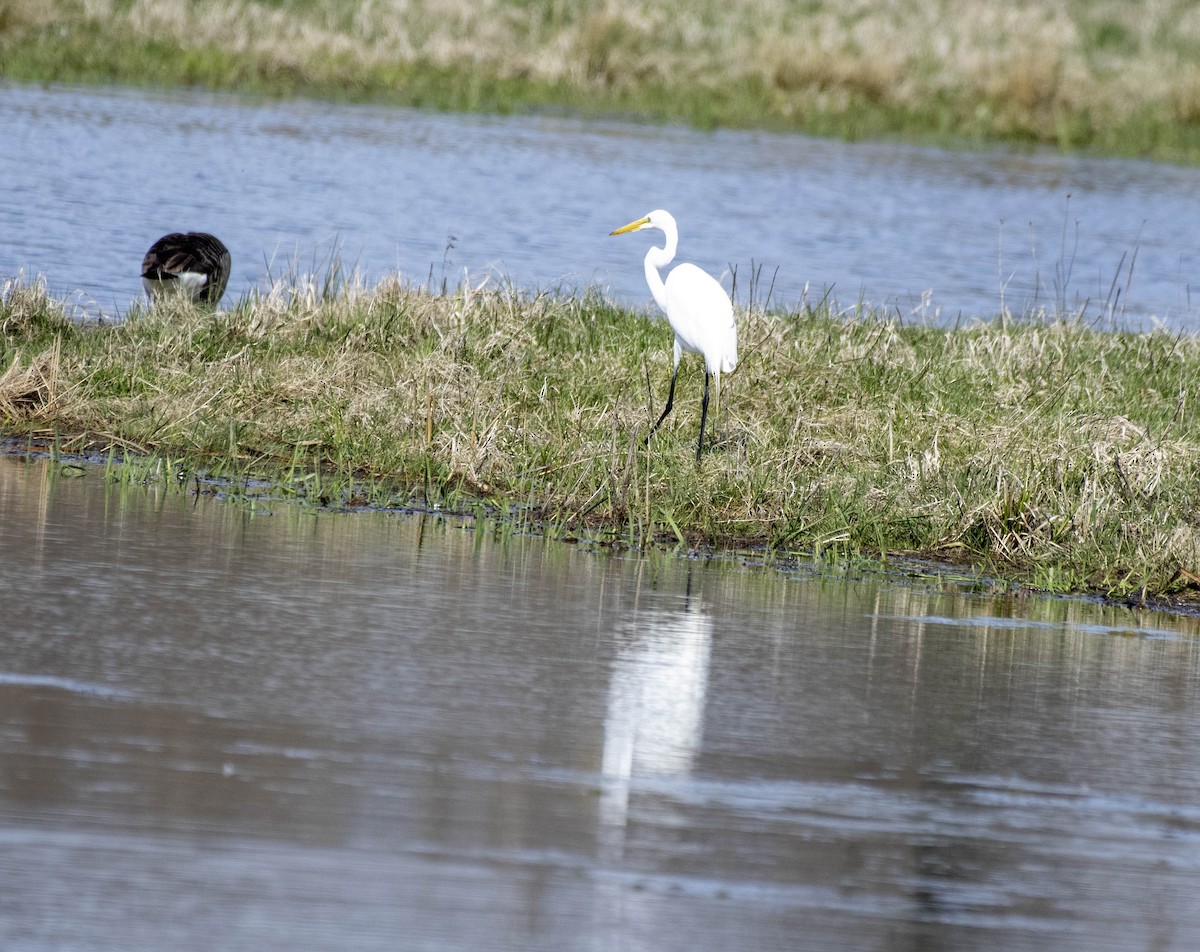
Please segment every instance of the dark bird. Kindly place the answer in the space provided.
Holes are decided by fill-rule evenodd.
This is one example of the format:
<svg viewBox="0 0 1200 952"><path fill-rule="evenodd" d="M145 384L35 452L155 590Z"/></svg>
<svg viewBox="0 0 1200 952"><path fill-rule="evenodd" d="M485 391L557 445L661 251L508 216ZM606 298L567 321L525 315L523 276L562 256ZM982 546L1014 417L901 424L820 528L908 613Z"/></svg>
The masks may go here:
<svg viewBox="0 0 1200 952"><path fill-rule="evenodd" d="M219 302L227 286L231 269L231 256L225 245L213 235L199 232L168 234L154 242L143 259L141 276L144 287L152 300L176 290L186 291L194 302L214 306Z"/></svg>

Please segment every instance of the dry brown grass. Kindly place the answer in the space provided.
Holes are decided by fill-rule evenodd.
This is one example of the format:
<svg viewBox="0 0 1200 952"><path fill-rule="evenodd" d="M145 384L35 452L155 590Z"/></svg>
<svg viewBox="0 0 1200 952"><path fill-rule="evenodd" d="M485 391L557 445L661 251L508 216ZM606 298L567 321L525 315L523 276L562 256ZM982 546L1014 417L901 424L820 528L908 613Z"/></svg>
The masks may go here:
<svg viewBox="0 0 1200 952"><path fill-rule="evenodd" d="M56 410L59 396L60 339L25 361L17 352L0 375L0 419L28 420ZM0 287L0 316L0 337L17 340L40 336L47 324L58 326L66 320L65 312L59 304L49 299L43 282L28 284L18 278L6 280Z"/></svg>
<svg viewBox="0 0 1200 952"><path fill-rule="evenodd" d="M19 357L15 357L0 379L0 419L21 420L36 418L51 412L57 402L58 382L58 348L52 348L37 355L24 367Z"/></svg>

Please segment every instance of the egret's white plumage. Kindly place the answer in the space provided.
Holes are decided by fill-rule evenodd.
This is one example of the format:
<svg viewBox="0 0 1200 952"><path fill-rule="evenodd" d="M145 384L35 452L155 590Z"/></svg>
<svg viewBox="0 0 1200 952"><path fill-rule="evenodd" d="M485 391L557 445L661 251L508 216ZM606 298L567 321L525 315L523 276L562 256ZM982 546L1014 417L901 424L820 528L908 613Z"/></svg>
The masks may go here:
<svg viewBox="0 0 1200 952"><path fill-rule="evenodd" d="M190 232L168 234L154 242L144 257L141 276L144 288L151 299L174 290L184 290L195 302L216 305L225 291L231 271L231 256L225 245L217 238L207 233Z"/></svg>
<svg viewBox="0 0 1200 952"><path fill-rule="evenodd" d="M671 270L664 281L659 271L674 259L678 244L678 230L674 217L666 210L656 209L645 216L609 233L615 235L655 227L665 234L665 246L651 248L645 256L644 265L646 279L656 302L666 315L674 334L674 367L667 404L662 414L651 429L652 435L671 410L680 361L684 351L702 354L705 364L705 382L697 460L701 457L709 397L709 378L715 375L718 409L720 405L721 374L732 372L737 366L737 336L731 299L717 280L692 263L682 263Z"/></svg>

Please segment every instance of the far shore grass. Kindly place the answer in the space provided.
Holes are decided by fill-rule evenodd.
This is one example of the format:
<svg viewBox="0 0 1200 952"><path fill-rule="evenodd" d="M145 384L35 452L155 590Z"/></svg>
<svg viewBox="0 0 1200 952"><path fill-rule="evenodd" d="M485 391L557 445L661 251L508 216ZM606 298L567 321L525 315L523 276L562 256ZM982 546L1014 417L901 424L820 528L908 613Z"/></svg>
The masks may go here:
<svg viewBox="0 0 1200 952"><path fill-rule="evenodd" d="M568 3L558 0L72 0L0 0L0 78L18 81L181 86L491 112L545 109L691 123L699 127L758 127L856 139L882 137L951 144L1034 143L1108 154L1200 163L1200 6L1181 0L1147 3L1136 0L872 0L851 4L829 0L666 0L660 3Z"/></svg>
<svg viewBox="0 0 1200 952"><path fill-rule="evenodd" d="M725 380L723 407L701 464L694 461L703 373L695 356L682 365L675 411L648 445L643 438L664 402L670 371L670 330L664 321L611 305L597 291L573 298L475 286L439 295L390 277L374 287L293 280L213 314L180 301L136 308L122 320L80 323L37 282L7 281L0 291L0 435L75 452L105 451L170 461L161 471L261 477L315 504L398 506L444 502L484 506L558 536L587 532L618 543L764 548L766 558L919 556L964 563L1001 580L1050 591L1097 593L1120 599L1200 602L1200 416L1195 411L1200 370L1200 337L1182 333L1098 331L1077 320L1034 315L943 328L858 311L738 312L741 363Z"/></svg>

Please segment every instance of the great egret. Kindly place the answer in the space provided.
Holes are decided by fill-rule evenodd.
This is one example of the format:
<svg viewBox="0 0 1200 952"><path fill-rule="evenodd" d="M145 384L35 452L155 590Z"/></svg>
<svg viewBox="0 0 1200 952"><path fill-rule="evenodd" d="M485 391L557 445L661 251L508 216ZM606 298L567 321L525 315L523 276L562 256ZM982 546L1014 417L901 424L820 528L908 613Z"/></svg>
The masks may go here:
<svg viewBox="0 0 1200 952"><path fill-rule="evenodd" d="M684 350L701 354L705 363L705 381L697 459L701 459L705 425L709 402L709 380L715 374L718 412L720 405L720 384L722 372L731 373L737 365L737 334L730 297L718 281L695 265L685 262L671 270L664 283L659 271L673 260L677 251L678 231L674 217L666 210L656 209L645 216L611 232L615 235L651 228L661 229L665 236L665 247L651 246L644 259L645 276L656 303L665 314L674 332L674 367L666 407L650 431L651 436L671 411L681 356Z"/></svg>
<svg viewBox="0 0 1200 952"><path fill-rule="evenodd" d="M153 299L177 289L187 292L193 301L215 306L225 291L231 271L231 256L225 245L211 234L196 232L168 234L154 242L143 259L141 278L147 294Z"/></svg>

